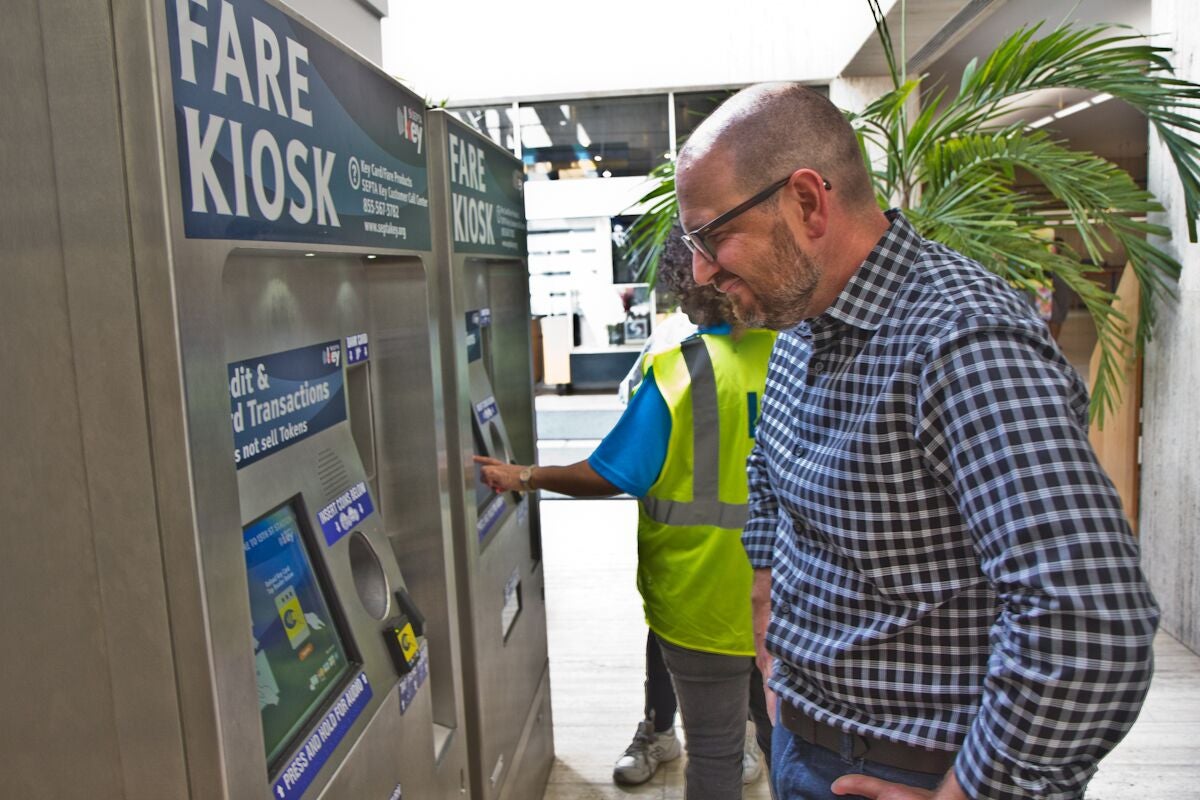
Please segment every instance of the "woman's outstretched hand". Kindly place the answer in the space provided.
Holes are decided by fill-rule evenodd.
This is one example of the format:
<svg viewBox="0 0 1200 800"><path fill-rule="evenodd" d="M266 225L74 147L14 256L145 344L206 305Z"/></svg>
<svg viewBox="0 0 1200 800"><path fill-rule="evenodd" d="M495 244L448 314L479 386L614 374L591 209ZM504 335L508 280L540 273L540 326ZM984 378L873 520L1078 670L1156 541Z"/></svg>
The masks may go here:
<svg viewBox="0 0 1200 800"><path fill-rule="evenodd" d="M491 457L475 455L472 459L481 466L483 482L497 493L502 493L508 491L521 491L520 474L523 469L520 465L508 464Z"/></svg>

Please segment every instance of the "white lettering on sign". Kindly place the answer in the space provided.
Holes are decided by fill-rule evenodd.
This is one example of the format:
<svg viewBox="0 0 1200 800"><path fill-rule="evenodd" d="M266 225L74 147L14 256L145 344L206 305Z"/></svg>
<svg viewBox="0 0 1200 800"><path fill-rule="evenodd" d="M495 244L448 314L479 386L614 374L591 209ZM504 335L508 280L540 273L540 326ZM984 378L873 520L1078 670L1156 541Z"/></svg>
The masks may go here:
<svg viewBox="0 0 1200 800"><path fill-rule="evenodd" d="M451 181L468 187L482 193L487 191L485 180L486 157L483 150L462 139L451 133L449 136Z"/></svg>
<svg viewBox="0 0 1200 800"><path fill-rule="evenodd" d="M302 743L291 760L276 779L273 788L276 797L283 799L290 798L300 798L306 790L314 774L322 768L331 753L339 744L371 698L370 688L365 673L360 673L336 702L333 708L324 716L310 736Z"/></svg>
<svg viewBox="0 0 1200 800"><path fill-rule="evenodd" d="M275 31L257 18L251 17L254 36L254 70L256 77L257 98L252 90L249 65L243 51L234 6L227 0L221 0L217 28L216 67L212 89L221 94L227 94L229 77L237 81L242 102L267 110L273 110L281 116L311 127L313 122L311 109L304 107L302 95L308 94L309 84L305 69L308 65L308 53L306 47L286 36L288 103L284 98L280 78L283 68L282 49ZM195 67L195 47L209 47L206 24L191 20L191 6L208 11L208 0L176 0L176 33L180 57L180 79L198 85Z"/></svg>
<svg viewBox="0 0 1200 800"><path fill-rule="evenodd" d="M461 243L495 245L495 203L458 193L453 193L453 218L454 240ZM483 149L451 133L448 137L450 177L453 184L463 186L480 193L487 193L486 172L486 155Z"/></svg>
<svg viewBox="0 0 1200 800"><path fill-rule="evenodd" d="M302 777L307 769L309 756L306 751L300 751L288 766L283 776L283 783L288 790Z"/></svg>
<svg viewBox="0 0 1200 800"><path fill-rule="evenodd" d="M244 152L241 123L230 122L226 140L233 155L235 168L231 177L236 204L232 209L213 162L224 132L226 119L210 113L202 126L199 110L184 106L184 111L193 212L208 213L210 198L215 214L249 217L244 171L240 169L247 155L250 160L252 188L259 212L269 220L279 220L287 200L289 214L300 223L311 220L315 204L317 224L337 227L341 224L332 199L331 182L336 155L314 145L311 149L312 161L310 166L308 146L295 138L286 144L288 166L286 178L283 167L283 153L273 133L265 128L255 131L248 153ZM293 185L301 197L301 201L286 198L286 184Z"/></svg>
<svg viewBox="0 0 1200 800"><path fill-rule="evenodd" d="M229 0L222 0L222 12L219 26L216 65L213 84L213 90L223 95L227 94L228 80L231 76L238 81L243 102L253 104L253 95L245 58L244 57L235 16L230 7L227 14L224 6L230 6ZM192 55L189 49L188 58L192 61Z"/></svg>
<svg viewBox="0 0 1200 800"><path fill-rule="evenodd" d="M285 210L295 222L342 227L333 200L331 184L337 154L294 138L282 143L273 131L263 128L244 130L243 123L182 105L193 212L249 218L251 194L261 215L272 222L281 218ZM309 90L308 49L288 36L281 40L272 27L252 16L253 59L247 59L233 3L221 0L217 18L193 22L191 15L193 8L209 11L209 0L176 0L176 34L180 56L180 79L198 86L195 50L210 47L209 25L216 24L212 90L310 128L314 125L312 110L305 105ZM214 159L228 157L233 168L223 179ZM251 186L247 187L247 159Z"/></svg>
<svg viewBox="0 0 1200 800"><path fill-rule="evenodd" d="M459 194L453 194L454 241L475 244L495 244L493 218L495 207L493 203Z"/></svg>
<svg viewBox="0 0 1200 800"><path fill-rule="evenodd" d="M364 518L371 513L369 497L366 504L360 502L367 493L366 483L360 481L317 512L319 521L323 528L333 522L335 533L341 534L347 532L356 525Z"/></svg>

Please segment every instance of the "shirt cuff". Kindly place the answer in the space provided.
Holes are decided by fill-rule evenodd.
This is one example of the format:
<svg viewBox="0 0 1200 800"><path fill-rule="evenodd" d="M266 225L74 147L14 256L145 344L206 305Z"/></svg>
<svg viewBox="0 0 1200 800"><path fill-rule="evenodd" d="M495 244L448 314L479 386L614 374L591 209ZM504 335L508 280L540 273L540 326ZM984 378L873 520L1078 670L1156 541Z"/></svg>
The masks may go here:
<svg viewBox="0 0 1200 800"><path fill-rule="evenodd" d="M1082 797L1087 783L1096 770L1094 765L1072 763L1053 766L1026 764L1002 757L999 745L993 741L981 719L977 718L960 750L954 766L956 777L966 796L975 800L1075 800Z"/></svg>
<svg viewBox="0 0 1200 800"><path fill-rule="evenodd" d="M770 569L773 564L775 529L775 520L757 519L751 519L747 524L742 533L742 543L750 563L754 569Z"/></svg>

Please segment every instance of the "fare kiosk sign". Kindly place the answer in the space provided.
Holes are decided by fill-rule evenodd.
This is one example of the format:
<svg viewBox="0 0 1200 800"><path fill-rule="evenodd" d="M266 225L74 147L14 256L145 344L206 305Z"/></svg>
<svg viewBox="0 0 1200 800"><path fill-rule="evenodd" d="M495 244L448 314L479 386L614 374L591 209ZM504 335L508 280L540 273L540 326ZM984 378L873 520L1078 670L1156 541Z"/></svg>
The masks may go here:
<svg viewBox="0 0 1200 800"><path fill-rule="evenodd" d="M424 104L418 97L263 0L166 0L184 229L189 238L281 241L423 249L431 247Z"/></svg>
<svg viewBox="0 0 1200 800"><path fill-rule="evenodd" d="M447 149L451 194L451 226L455 251L461 253L523 257L526 251L527 228L525 218L523 197L524 177L521 165L512 158L498 152L492 143L462 125L450 124L447 128Z"/></svg>

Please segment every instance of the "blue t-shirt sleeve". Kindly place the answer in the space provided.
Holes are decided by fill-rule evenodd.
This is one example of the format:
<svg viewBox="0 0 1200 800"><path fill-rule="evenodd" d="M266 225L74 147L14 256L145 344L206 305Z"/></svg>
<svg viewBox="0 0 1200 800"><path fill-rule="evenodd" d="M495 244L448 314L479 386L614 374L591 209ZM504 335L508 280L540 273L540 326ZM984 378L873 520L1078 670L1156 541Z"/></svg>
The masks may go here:
<svg viewBox="0 0 1200 800"><path fill-rule="evenodd" d="M659 476L665 461L671 429L670 411L658 388L651 368L647 373L620 419L588 459L589 465L602 477L614 486L635 497L643 497Z"/></svg>

